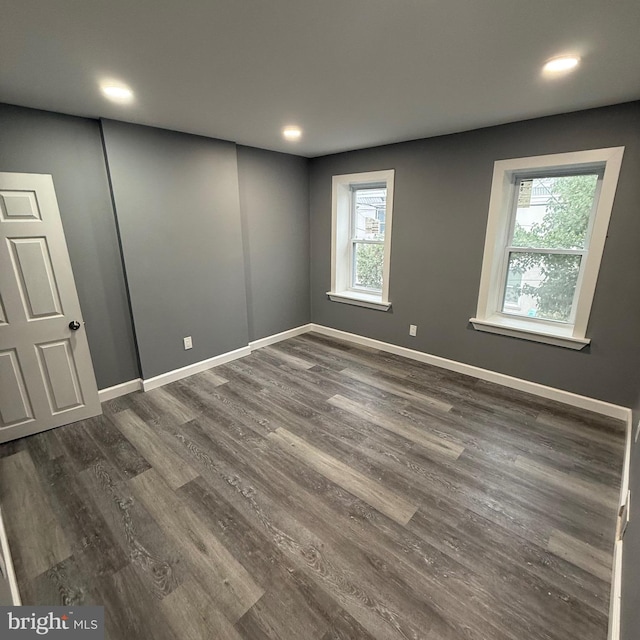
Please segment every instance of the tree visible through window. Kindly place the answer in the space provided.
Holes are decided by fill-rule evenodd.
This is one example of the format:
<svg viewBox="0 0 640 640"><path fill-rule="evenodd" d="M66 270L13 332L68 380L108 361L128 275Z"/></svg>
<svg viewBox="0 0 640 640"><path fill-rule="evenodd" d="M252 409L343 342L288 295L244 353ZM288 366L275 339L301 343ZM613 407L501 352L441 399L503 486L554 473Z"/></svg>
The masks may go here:
<svg viewBox="0 0 640 640"><path fill-rule="evenodd" d="M551 176L531 179L523 178L518 180L512 239L507 248L506 290L503 299L503 313L507 313L563 322L572 321L580 272L589 242L590 226L594 209L598 179L597 173L588 175Z"/></svg>

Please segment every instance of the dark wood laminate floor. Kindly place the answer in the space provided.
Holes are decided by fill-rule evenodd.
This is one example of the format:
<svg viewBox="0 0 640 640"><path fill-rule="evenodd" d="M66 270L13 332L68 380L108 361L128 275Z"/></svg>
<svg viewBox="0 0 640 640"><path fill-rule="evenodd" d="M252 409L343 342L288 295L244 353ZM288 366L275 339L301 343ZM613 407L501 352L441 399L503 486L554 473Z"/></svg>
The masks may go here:
<svg viewBox="0 0 640 640"><path fill-rule="evenodd" d="M144 394L138 393L105 403L103 416L0 446L0 495L22 596L28 604L104 604L110 639L333 640L377 639L480 640L606 640L615 515L623 454L622 423L443 370L309 334L257 351L251 356Z"/></svg>

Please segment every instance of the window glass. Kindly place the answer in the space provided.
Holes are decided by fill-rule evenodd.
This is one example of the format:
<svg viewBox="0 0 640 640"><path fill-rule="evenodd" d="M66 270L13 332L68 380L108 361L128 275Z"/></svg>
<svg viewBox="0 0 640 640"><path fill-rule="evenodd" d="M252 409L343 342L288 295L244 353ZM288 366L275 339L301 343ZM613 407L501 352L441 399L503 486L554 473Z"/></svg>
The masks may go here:
<svg viewBox="0 0 640 640"><path fill-rule="evenodd" d="M369 240L384 241L385 227L384 223L386 207L387 193L387 188L356 188L354 191L354 239L361 240Z"/></svg>
<svg viewBox="0 0 640 640"><path fill-rule="evenodd" d="M596 174L527 179L519 179L517 186L517 198L514 229L511 246L516 247L559 249L582 249L587 247L589 223L593 209L598 178Z"/></svg>
<svg viewBox="0 0 640 640"><path fill-rule="evenodd" d="M353 286L356 288L368 289L374 291L381 291L383 280L384 246L382 243L363 243L355 242L353 250Z"/></svg>
<svg viewBox="0 0 640 640"><path fill-rule="evenodd" d="M522 290L522 270L516 266L508 270L508 273L504 298L504 310L519 309L520 305L519 303Z"/></svg>
<svg viewBox="0 0 640 640"><path fill-rule="evenodd" d="M519 178L516 183L516 201L510 240L506 256L507 260L502 307L502 313L562 322L571 322L583 254L588 247L590 223L595 204L598 174L588 174Z"/></svg>
<svg viewBox="0 0 640 640"><path fill-rule="evenodd" d="M375 292L381 292L383 281L385 222L387 191L386 187L353 187L352 229L352 271L351 286L355 289L363 289Z"/></svg>
<svg viewBox="0 0 640 640"><path fill-rule="evenodd" d="M508 260L508 271L506 288L504 297L503 312L527 317L564 322L570 322L582 257L578 254L563 254L520 252L510 252Z"/></svg>

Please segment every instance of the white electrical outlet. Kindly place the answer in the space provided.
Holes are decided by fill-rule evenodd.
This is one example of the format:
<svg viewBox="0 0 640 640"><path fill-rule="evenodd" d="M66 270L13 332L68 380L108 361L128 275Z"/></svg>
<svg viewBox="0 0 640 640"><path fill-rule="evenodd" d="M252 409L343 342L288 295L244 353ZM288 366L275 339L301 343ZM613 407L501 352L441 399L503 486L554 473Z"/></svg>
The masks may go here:
<svg viewBox="0 0 640 640"><path fill-rule="evenodd" d="M417 334L417 325L410 325L409 330L409 335L415 337Z"/></svg>
<svg viewBox="0 0 640 640"><path fill-rule="evenodd" d="M192 336L188 336L183 339L184 345L184 349L187 350L192 349L193 346L192 341Z"/></svg>

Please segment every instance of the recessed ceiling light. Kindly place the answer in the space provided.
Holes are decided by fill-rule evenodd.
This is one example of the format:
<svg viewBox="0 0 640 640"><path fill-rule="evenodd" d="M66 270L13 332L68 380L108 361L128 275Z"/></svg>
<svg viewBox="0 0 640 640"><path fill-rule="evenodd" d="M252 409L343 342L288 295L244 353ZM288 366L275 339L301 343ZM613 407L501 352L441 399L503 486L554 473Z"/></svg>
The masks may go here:
<svg viewBox="0 0 640 640"><path fill-rule="evenodd" d="M104 95L113 102L122 103L130 103L133 99L133 91L126 86L121 84L105 83L101 85L101 90Z"/></svg>
<svg viewBox="0 0 640 640"><path fill-rule="evenodd" d="M546 73L556 73L568 71L576 68L580 61L580 57L576 56L564 56L560 57L557 57L550 60L544 65L543 70Z"/></svg>
<svg viewBox="0 0 640 640"><path fill-rule="evenodd" d="M296 126L288 126L282 129L282 133L285 139L289 141L296 141L300 139L302 132L300 128Z"/></svg>

